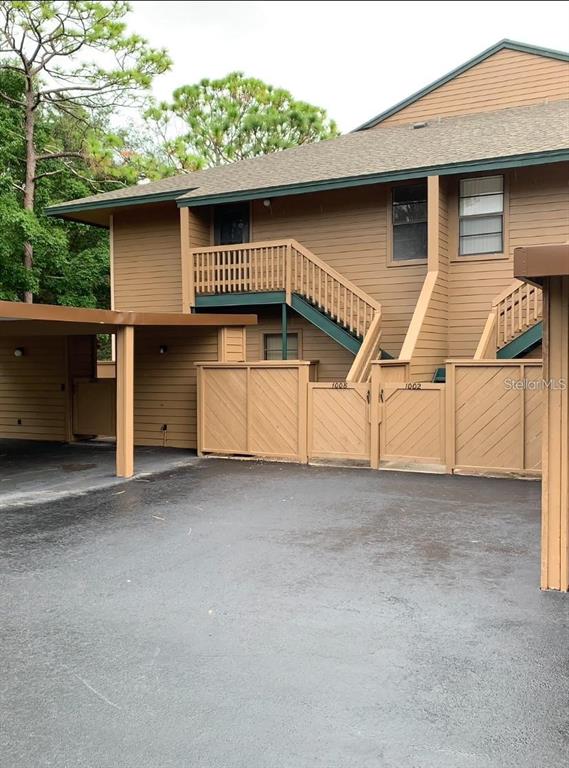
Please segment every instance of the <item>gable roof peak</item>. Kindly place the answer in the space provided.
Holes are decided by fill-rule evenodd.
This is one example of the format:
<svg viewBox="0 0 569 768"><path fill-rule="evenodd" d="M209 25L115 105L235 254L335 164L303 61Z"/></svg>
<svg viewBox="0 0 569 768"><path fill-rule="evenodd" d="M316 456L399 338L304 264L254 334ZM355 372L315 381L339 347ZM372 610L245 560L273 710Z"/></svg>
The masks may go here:
<svg viewBox="0 0 569 768"><path fill-rule="evenodd" d="M375 126L436 89L495 54L502 50L511 50L569 62L569 53L546 48L504 38L472 58L398 103L372 118L356 128L352 132L362 131Z"/></svg>

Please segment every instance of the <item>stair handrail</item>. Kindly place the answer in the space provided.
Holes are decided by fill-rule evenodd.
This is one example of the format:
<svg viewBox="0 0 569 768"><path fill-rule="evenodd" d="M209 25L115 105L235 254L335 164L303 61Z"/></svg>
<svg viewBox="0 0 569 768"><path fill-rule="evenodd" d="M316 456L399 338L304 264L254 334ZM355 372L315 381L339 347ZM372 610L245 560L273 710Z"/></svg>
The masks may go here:
<svg viewBox="0 0 569 768"><path fill-rule="evenodd" d="M516 280L493 299L491 311L485 328L489 327L491 316L495 315L495 334L496 350L501 348L542 319L541 289L534 285Z"/></svg>
<svg viewBox="0 0 569 768"><path fill-rule="evenodd" d="M380 352L380 347L382 330L381 317L381 309L375 311L375 313L371 323L368 329L346 377L346 382L359 383L363 383L369 381L371 374L371 365L373 361L378 359Z"/></svg>
<svg viewBox="0 0 569 768"><path fill-rule="evenodd" d="M332 267L326 262L312 252L294 239L290 241L291 246L309 260L318 266L332 278L341 284L357 296L375 311L381 311L381 304L354 283Z"/></svg>
<svg viewBox="0 0 569 768"><path fill-rule="evenodd" d="M287 303L291 303L293 292L313 302L326 312L328 298L333 302L335 292L334 312L330 312L337 322L357 335L363 337L373 320L375 313L381 310L381 305L363 290L295 239L285 239L196 248L190 250L192 283L196 288L207 287L206 292L215 291L218 286L221 292L245 290L285 290ZM311 277L305 268L310 265ZM340 286L343 295L340 300ZM278 253L276 264L275 249Z"/></svg>

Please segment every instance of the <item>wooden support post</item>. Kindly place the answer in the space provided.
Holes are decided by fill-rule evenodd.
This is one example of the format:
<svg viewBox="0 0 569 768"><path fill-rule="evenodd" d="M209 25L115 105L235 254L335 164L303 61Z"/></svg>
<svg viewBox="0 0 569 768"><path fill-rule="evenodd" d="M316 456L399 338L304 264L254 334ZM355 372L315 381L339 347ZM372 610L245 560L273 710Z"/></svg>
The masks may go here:
<svg viewBox="0 0 569 768"><path fill-rule="evenodd" d="M285 264L285 291L286 303L290 305L292 304L292 248L291 243L288 243L286 247Z"/></svg>
<svg viewBox="0 0 569 768"><path fill-rule="evenodd" d="M281 327L282 349L282 359L287 361L288 357L288 321L287 304L283 302L282 304L281 319Z"/></svg>
<svg viewBox="0 0 569 768"><path fill-rule="evenodd" d="M569 384L569 276L547 278L544 285L543 306L544 325L543 348L544 369L543 378L548 385L545 390L545 408L543 440L542 520L541 567L541 588L569 591L569 393L567 388Z"/></svg>
<svg viewBox="0 0 569 768"><path fill-rule="evenodd" d="M120 477L131 477L134 472L134 327L126 326L118 329L117 336L116 391L116 474Z"/></svg>
<svg viewBox="0 0 569 768"><path fill-rule="evenodd" d="M379 469L380 463L380 435L382 410L382 406L380 401L381 393L381 368L377 365L371 365L371 372L370 395L370 465L372 469Z"/></svg>
<svg viewBox="0 0 569 768"><path fill-rule="evenodd" d="M194 268L190 240L190 211L189 207L180 207L180 238L181 266L182 288L182 312L191 312L195 305L195 295Z"/></svg>
<svg viewBox="0 0 569 768"><path fill-rule="evenodd" d="M309 403L309 399L312 393L309 393L310 369L310 365L300 365L297 369L299 391L298 392L298 459L300 463L308 463L308 458L309 454L308 447L309 442L308 437Z"/></svg>
<svg viewBox="0 0 569 768"><path fill-rule="evenodd" d="M428 228L427 232L428 240L428 271L437 271L440 267L440 176L429 176L427 180L427 214Z"/></svg>

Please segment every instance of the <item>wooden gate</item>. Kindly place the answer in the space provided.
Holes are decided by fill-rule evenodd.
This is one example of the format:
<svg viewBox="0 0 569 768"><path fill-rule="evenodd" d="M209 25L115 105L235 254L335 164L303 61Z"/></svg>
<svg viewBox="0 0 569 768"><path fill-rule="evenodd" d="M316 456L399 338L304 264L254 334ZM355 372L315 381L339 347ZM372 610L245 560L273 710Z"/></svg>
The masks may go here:
<svg viewBox="0 0 569 768"><path fill-rule="evenodd" d="M369 385L344 382L316 383L308 384L308 459L356 460L369 463L370 457L370 428Z"/></svg>
<svg viewBox="0 0 569 768"><path fill-rule="evenodd" d="M447 461L454 471L495 473L510 472L528 474L539 474L541 466L542 419L544 398L541 361L498 360L474 361L470 360L447 363L447 385L449 389L449 414L453 414L447 441Z"/></svg>
<svg viewBox="0 0 569 768"><path fill-rule="evenodd" d="M405 383L384 384L380 391L380 457L382 466L390 465L413 464L436 465L443 468L445 463L445 385L428 383Z"/></svg>

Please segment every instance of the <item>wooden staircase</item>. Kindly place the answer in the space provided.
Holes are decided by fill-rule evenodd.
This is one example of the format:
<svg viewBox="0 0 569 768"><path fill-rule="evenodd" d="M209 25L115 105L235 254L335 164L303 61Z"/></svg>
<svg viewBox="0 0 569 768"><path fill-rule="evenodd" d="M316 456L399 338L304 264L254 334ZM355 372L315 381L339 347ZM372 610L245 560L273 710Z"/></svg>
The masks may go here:
<svg viewBox="0 0 569 768"><path fill-rule="evenodd" d="M473 359L506 358L504 359L519 357L541 342L543 313L542 302L542 292L539 287L516 280L493 300L492 307L475 354Z"/></svg>
<svg viewBox="0 0 569 768"><path fill-rule="evenodd" d="M356 355L346 380L353 382L368 381L372 362L380 353L381 327L381 305L357 286L295 240L284 240L195 249L190 252L191 267L188 271L190 282L189 290L190 308L213 306L238 306L284 302Z"/></svg>

